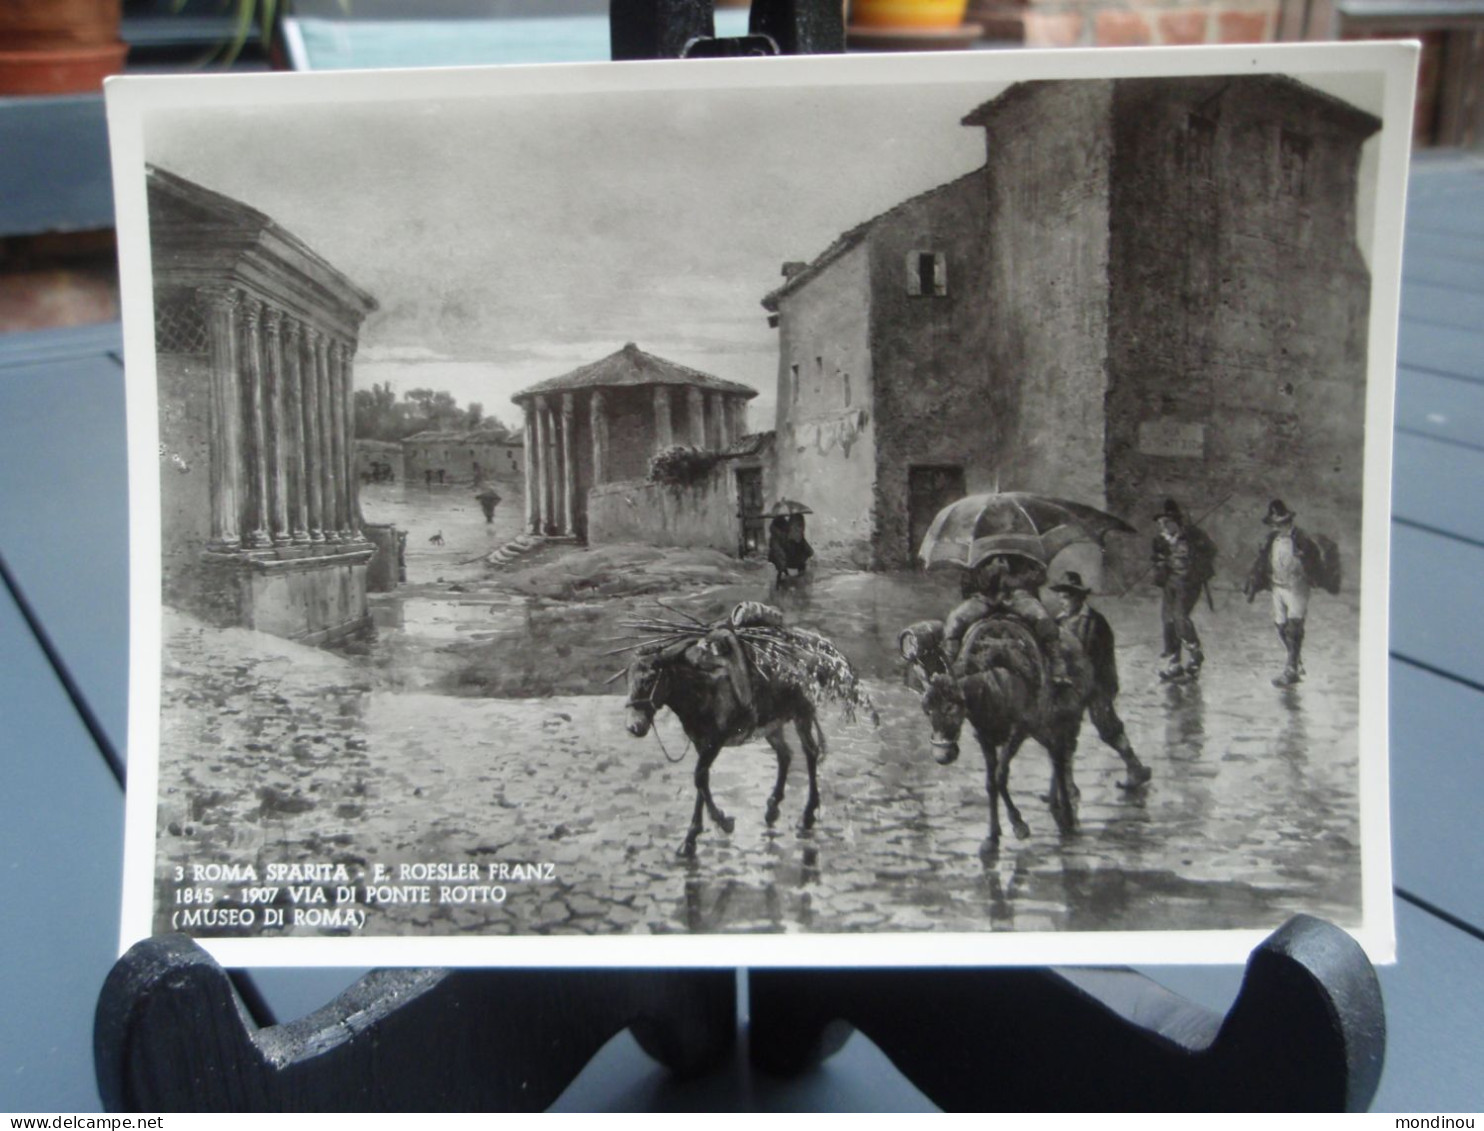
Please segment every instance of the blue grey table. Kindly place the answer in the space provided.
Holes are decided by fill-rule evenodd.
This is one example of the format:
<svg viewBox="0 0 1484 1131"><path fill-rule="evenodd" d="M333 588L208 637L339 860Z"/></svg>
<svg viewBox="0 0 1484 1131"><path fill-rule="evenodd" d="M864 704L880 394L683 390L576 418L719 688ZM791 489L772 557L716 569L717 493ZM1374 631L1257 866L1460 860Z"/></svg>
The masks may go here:
<svg viewBox="0 0 1484 1131"><path fill-rule="evenodd" d="M92 1008L116 946L123 818L122 789L107 756L125 747L127 672L127 503L122 360L118 326L106 326L0 337L0 547L8 582L0 588L0 718L7 786L0 796L0 972L0 1110L96 1111L91 1055ZM1392 782L1399 962L1380 971L1390 1030L1387 1064L1374 1107L1394 1111L1484 1110L1484 859L1475 830L1484 797L1484 648L1484 342L1484 159L1420 157L1414 166L1408 220L1396 428L1392 616ZM840 1055L803 1079L780 1081L754 1077L742 1063L704 1080L675 1084L625 1036L616 1037L566 1093L560 1107L920 1110L930 1105L858 1034ZM280 1018L297 1017L330 999L360 973L349 970L255 971L259 987ZM1147 973L1193 999L1223 1009L1236 992L1240 968L1161 968Z"/></svg>

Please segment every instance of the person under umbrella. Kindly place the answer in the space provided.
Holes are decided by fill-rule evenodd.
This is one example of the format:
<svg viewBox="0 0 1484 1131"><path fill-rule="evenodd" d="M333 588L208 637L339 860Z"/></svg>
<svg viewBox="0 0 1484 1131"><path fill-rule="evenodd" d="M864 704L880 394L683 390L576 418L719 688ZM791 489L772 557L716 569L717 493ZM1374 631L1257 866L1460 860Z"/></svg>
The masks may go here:
<svg viewBox="0 0 1484 1131"><path fill-rule="evenodd" d="M1061 687L1070 686L1071 681L1060 644L1060 633L1057 623L1040 599L1039 589L1046 579L1045 569L1036 561L1022 555L1008 553L994 555L967 573L963 582L964 600L950 612L944 623L944 652L950 662L956 659L970 626L998 612L1013 614L1030 628L1047 663L1052 684Z"/></svg>
<svg viewBox="0 0 1484 1131"><path fill-rule="evenodd" d="M812 512L801 504L785 499L776 504L772 510L773 517L769 525L768 559L777 572L778 579L783 580L791 570L797 575L803 575L814 552L805 537L805 515Z"/></svg>
<svg viewBox="0 0 1484 1131"><path fill-rule="evenodd" d="M1133 528L1120 518L1084 504L1027 492L996 492L965 497L939 511L925 536L918 556L928 569L953 565L964 572L964 602L952 611L945 622L945 650L951 659L956 655L971 624L999 610L1013 614L1030 627L1045 658L1053 685L1064 686L1070 683L1056 622L1039 598L1049 562L1066 547L1083 541L1100 545L1108 532L1134 533Z"/></svg>
<svg viewBox="0 0 1484 1131"><path fill-rule="evenodd" d="M496 507L501 500L501 496L491 487L487 487L475 496L485 516L487 524L492 523Z"/></svg>

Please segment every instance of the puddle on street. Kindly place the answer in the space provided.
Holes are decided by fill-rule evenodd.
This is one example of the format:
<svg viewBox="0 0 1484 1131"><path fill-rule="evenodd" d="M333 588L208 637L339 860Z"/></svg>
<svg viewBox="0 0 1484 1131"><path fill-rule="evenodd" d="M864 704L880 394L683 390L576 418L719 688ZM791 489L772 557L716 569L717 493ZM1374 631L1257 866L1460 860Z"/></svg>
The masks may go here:
<svg viewBox="0 0 1484 1131"><path fill-rule="evenodd" d="M1049 766L1041 747L1028 742L1013 764L1009 786L1032 831L981 855L988 819L983 762L968 731L957 764L937 766L916 693L904 684L896 634L911 621L943 615L956 601L956 577L932 574L823 574L779 593L758 570L754 581L687 589L655 596L565 602L499 590L459 562L500 539L469 500L468 513L436 512L443 545L409 537L409 586L373 597L374 637L340 656L328 655L318 684L285 661L246 662L180 694L165 720L164 743L179 752L179 792L161 806L177 837L226 858L553 862L558 882L518 890L504 907L382 908L373 930L388 933L589 933L1208 929L1274 927L1299 910L1354 924L1360 895L1354 604L1327 599L1311 619L1307 682L1279 692L1268 684L1281 659L1266 617L1225 593L1197 615L1209 657L1200 684L1171 687L1157 680L1158 601L1146 595L1096 600L1119 636L1120 714L1154 781L1131 794L1117 787L1123 764L1086 725L1075 763L1081 832L1060 837L1043 801ZM694 803L694 753L668 711L643 741L625 733L620 654L634 614L721 619L742 599L778 604L790 623L829 635L865 677L882 725L847 724L826 708L819 822L807 836L796 830L807 787L798 744L779 823L768 830L762 816L777 764L760 739L724 751L711 774L716 800L737 822L730 836L707 824L694 861L676 858ZM411 487L400 505L415 534L430 526Z"/></svg>

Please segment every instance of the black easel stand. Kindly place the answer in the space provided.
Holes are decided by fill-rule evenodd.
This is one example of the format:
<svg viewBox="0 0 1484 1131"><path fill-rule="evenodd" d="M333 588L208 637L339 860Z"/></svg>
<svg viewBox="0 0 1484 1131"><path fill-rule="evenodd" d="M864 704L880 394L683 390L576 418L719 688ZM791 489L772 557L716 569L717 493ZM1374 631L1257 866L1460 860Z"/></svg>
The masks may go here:
<svg viewBox="0 0 1484 1131"><path fill-rule="evenodd" d="M253 1021L225 971L190 939L167 934L140 942L118 961L105 981L95 1017L94 1054L100 1096L109 1111L540 1111L550 1106L606 1041L628 1027L647 1053L681 1076L696 1075L718 1066L735 1046L736 979L733 970L374 970L328 1005L298 1021L261 1028Z"/></svg>
<svg viewBox="0 0 1484 1131"><path fill-rule="evenodd" d="M1226 1017L1190 1003L1126 968L1058 973L1048 969L753 970L749 1038L754 1065L784 1075L812 1066L841 1047L854 1026L867 1035L922 1092L945 1110L1068 1111L1186 1110L1249 1111L1365 1110L1378 1085L1385 1048L1384 1012L1376 974L1358 944L1336 926L1299 915L1267 939L1250 957L1239 996Z"/></svg>
<svg viewBox="0 0 1484 1131"><path fill-rule="evenodd" d="M840 1048L854 1026L869 1036L922 1091L944 1108L1015 1110L1253 1110L1364 1109L1375 1092L1384 1052L1384 1015L1376 975L1359 947L1336 926L1301 916L1273 935L1250 958L1241 996L1224 1019L1125 969L1062 974L1040 969L762 970L751 973L751 1051L757 1068L782 1075L805 1070ZM164 935L138 944L114 966L100 996L95 1022L95 1061L101 1096L108 1110L540 1110L550 1105L605 1042L627 1026L648 1053L680 1075L697 1075L722 1064L735 1042L735 979L731 970L414 970L373 972L321 1010L296 1022L259 1027L222 969L188 938ZM748 37L716 39L710 0L611 0L612 56L620 59L840 52L845 47L840 0L753 0Z"/></svg>

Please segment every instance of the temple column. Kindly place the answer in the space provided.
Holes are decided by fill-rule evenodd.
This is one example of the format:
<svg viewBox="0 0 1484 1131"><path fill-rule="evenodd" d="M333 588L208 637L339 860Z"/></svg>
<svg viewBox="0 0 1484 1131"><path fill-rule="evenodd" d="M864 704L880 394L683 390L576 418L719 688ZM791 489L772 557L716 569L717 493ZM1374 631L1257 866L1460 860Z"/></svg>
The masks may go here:
<svg viewBox="0 0 1484 1131"><path fill-rule="evenodd" d="M706 433L708 437L707 447L713 450L721 450L730 443L726 424L723 394L715 390L706 393Z"/></svg>
<svg viewBox="0 0 1484 1131"><path fill-rule="evenodd" d="M687 393L690 441L693 447L704 450L707 446L705 414L705 399L703 391L699 386L687 386Z"/></svg>
<svg viewBox="0 0 1484 1131"><path fill-rule="evenodd" d="M656 451L661 451L674 446L670 392L668 385L659 384L653 387Z"/></svg>
<svg viewBox="0 0 1484 1131"><path fill-rule="evenodd" d="M324 333L316 329L313 336L315 381L318 393L318 428L320 444L316 454L319 472L321 497L321 523L325 542L336 543L340 541L336 500L338 491L337 477L335 472L334 429L334 411L329 379L329 343Z"/></svg>
<svg viewBox="0 0 1484 1131"><path fill-rule="evenodd" d="M573 430L575 412L574 395L568 391L561 397L561 431L563 482L562 534L570 537L575 535L576 489L576 477L574 461Z"/></svg>
<svg viewBox="0 0 1484 1131"><path fill-rule="evenodd" d="M322 451L320 391L318 376L318 362L322 344L319 331L306 325L303 332L304 364L302 375L304 422L306 440L304 461L307 489L309 535L312 543L324 542L324 469L321 455Z"/></svg>
<svg viewBox="0 0 1484 1131"><path fill-rule="evenodd" d="M723 446L727 446L739 439L741 434L735 428L735 416L734 409L736 398L727 394L721 394L719 403L720 411L719 415Z"/></svg>
<svg viewBox="0 0 1484 1131"><path fill-rule="evenodd" d="M357 344L352 339L341 342L341 380L343 397L345 456L344 460L347 506L347 530L352 541L363 540L359 502L359 476L356 471L355 448L355 414L353 372L353 359Z"/></svg>
<svg viewBox="0 0 1484 1131"><path fill-rule="evenodd" d="M590 431L592 438L592 461L593 467L592 482L595 487L608 481L608 423L606 413L606 394L600 387L591 394L589 409Z"/></svg>
<svg viewBox="0 0 1484 1131"><path fill-rule="evenodd" d="M267 525L268 497L268 460L265 418L264 372L260 329L263 304L255 299L247 299L243 305L244 339L243 350L247 383L246 394L246 445L248 486L245 522L248 543L256 549L272 545Z"/></svg>
<svg viewBox="0 0 1484 1131"><path fill-rule="evenodd" d="M330 455L334 484L334 528L341 541L350 541L349 486L346 479L348 437L346 427L345 384L343 378L344 345L339 339L332 339L326 346L326 374L330 397Z"/></svg>
<svg viewBox="0 0 1484 1131"><path fill-rule="evenodd" d="M209 394L209 485L211 500L211 528L209 548L221 551L239 549L239 485L240 463L239 421L240 396L238 379L237 312L240 294L232 288L203 288L199 294L206 307L211 364Z"/></svg>
<svg viewBox="0 0 1484 1131"><path fill-rule="evenodd" d="M265 344L265 388L269 465L268 489L270 533L275 544L287 543L290 539L288 508L288 440L286 427L284 362L282 344L282 311L269 307L264 312Z"/></svg>
<svg viewBox="0 0 1484 1131"><path fill-rule="evenodd" d="M296 319L287 316L283 325L284 414L287 425L285 441L288 453L287 469L289 514L292 542L300 544L309 542L308 501L305 471L305 439L302 370L302 326Z"/></svg>
<svg viewBox="0 0 1484 1131"><path fill-rule="evenodd" d="M540 532L546 535L552 527L551 484L551 420L544 397L536 397L535 401L538 433L537 463L539 487L539 510L538 519Z"/></svg>
<svg viewBox="0 0 1484 1131"><path fill-rule="evenodd" d="M538 476L536 461L538 440L535 408L532 400L527 399L523 405L524 421L524 434L523 457L525 497L526 508L525 512L526 528L529 533L540 534L538 502Z"/></svg>

